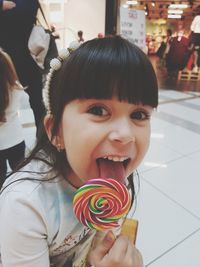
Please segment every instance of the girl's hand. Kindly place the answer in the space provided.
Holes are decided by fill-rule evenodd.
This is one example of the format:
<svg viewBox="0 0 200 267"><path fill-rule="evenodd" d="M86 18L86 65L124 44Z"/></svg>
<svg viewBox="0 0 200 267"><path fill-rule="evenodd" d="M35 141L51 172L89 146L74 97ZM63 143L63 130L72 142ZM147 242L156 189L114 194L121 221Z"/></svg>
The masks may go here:
<svg viewBox="0 0 200 267"><path fill-rule="evenodd" d="M4 11L9 10L15 7L16 5L14 2L10 1L3 1L2 10Z"/></svg>
<svg viewBox="0 0 200 267"><path fill-rule="evenodd" d="M89 257L89 261L92 266L97 267L142 267L143 265L142 258L140 253L131 242L128 238L124 236L120 236L116 239L115 240L114 234L110 231L109 231L104 238L90 254Z"/></svg>

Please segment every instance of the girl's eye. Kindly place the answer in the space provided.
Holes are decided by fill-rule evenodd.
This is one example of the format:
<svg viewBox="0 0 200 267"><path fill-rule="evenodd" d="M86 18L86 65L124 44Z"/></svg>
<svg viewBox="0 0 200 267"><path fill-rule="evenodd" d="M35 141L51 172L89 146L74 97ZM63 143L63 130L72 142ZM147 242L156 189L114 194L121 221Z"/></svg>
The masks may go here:
<svg viewBox="0 0 200 267"><path fill-rule="evenodd" d="M96 116L104 116L108 115L108 111L102 106L94 106L90 108L89 109L87 112Z"/></svg>
<svg viewBox="0 0 200 267"><path fill-rule="evenodd" d="M136 120L142 121L144 120L148 120L150 118L150 114L148 112L141 110L137 110L139 111L134 111L131 115L131 119Z"/></svg>

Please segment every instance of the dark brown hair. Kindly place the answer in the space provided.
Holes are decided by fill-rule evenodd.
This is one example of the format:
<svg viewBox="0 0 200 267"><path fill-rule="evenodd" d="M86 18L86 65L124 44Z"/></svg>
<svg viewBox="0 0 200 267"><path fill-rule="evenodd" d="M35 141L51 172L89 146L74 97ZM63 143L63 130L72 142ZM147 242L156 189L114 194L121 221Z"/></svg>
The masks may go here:
<svg viewBox="0 0 200 267"><path fill-rule="evenodd" d="M116 95L120 101L128 101L129 103L149 105L156 108L158 104L158 88L156 76L153 68L148 58L139 48L128 41L118 36L101 38L97 38L84 43L76 50L64 61L60 70L55 72L51 81L49 90L50 104L53 118L52 139L56 136L60 125L63 112L65 105L76 99L109 99ZM39 132L39 137L35 147L30 154L18 167L18 171L32 160L39 160L48 164L50 168L42 178L33 178L32 173L38 173L38 171L26 171L27 177L12 181L5 187L2 191L11 184L21 180L38 180L43 182L55 179L60 174L67 178L67 172L70 167L66 155L65 151L59 153L49 140L43 126ZM133 178L133 173L128 178L129 183L132 193L132 202L135 196L135 192ZM50 176L51 170L54 170Z"/></svg>
<svg viewBox="0 0 200 267"><path fill-rule="evenodd" d="M76 99L109 99L116 95L120 101L128 101L129 103L149 105L156 108L158 104L158 88L156 76L153 68L147 56L136 46L119 36L101 38L97 38L84 43L77 49L64 61L60 70L55 72L51 80L49 91L50 103L53 118L52 139L56 136L60 125L63 112L65 105ZM33 159L41 160L46 162L54 169L62 173L69 167L65 152L58 152L49 140L43 126L40 131L40 136L35 147L28 158L23 163L20 167L24 166ZM48 162L47 161L45 155L48 155Z"/></svg>
<svg viewBox="0 0 200 267"><path fill-rule="evenodd" d="M15 68L11 59L7 53L5 53L0 47L0 122L6 122L5 111L8 106L9 102L9 90L11 90L14 86L16 82L18 79Z"/></svg>

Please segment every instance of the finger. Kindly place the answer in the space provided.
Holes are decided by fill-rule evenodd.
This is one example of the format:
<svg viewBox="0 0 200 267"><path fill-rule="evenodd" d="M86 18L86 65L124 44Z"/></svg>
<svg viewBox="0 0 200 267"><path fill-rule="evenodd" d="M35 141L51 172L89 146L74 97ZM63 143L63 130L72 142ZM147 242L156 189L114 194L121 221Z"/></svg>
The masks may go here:
<svg viewBox="0 0 200 267"><path fill-rule="evenodd" d="M3 11L9 10L15 7L17 5L13 2L5 1L3 1Z"/></svg>
<svg viewBox="0 0 200 267"><path fill-rule="evenodd" d="M129 243L129 245L127 249L126 258L125 256L124 260L130 263L130 266L134 266L141 267L143 266L143 262L142 257L140 252L133 244Z"/></svg>
<svg viewBox="0 0 200 267"><path fill-rule="evenodd" d="M115 237L112 231L108 231L108 232L103 239L99 244L96 249L97 253L99 256L99 258L103 258L108 252L112 246L115 240Z"/></svg>
<svg viewBox="0 0 200 267"><path fill-rule="evenodd" d="M130 242L126 236L124 236L120 235L116 240L114 244L110 250L109 253L109 257L115 259L116 261L120 260L126 256L127 252L128 246Z"/></svg>
<svg viewBox="0 0 200 267"><path fill-rule="evenodd" d="M97 246L90 254L90 260L91 264L95 265L95 263L100 262L108 252L111 248L113 245L115 241L115 237L112 231L108 231L108 232L103 239Z"/></svg>
<svg viewBox="0 0 200 267"><path fill-rule="evenodd" d="M141 267L143 266L143 259L141 254L139 250L137 249L136 248L138 259L138 266L142 266Z"/></svg>
<svg viewBox="0 0 200 267"><path fill-rule="evenodd" d="M10 2L10 8L12 8L16 6L16 5L14 2Z"/></svg>

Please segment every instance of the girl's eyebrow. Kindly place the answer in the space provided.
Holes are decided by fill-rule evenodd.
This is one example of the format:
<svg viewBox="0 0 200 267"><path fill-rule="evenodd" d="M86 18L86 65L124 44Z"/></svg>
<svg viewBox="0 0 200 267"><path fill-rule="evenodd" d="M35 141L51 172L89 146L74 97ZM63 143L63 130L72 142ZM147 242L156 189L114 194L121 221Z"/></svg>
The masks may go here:
<svg viewBox="0 0 200 267"><path fill-rule="evenodd" d="M94 98L90 99L77 99L77 102L83 103L98 102L104 102L107 101L105 102L112 101L112 99L97 99Z"/></svg>
<svg viewBox="0 0 200 267"><path fill-rule="evenodd" d="M153 109L153 107L149 105L139 104L132 104L139 108L144 108Z"/></svg>

